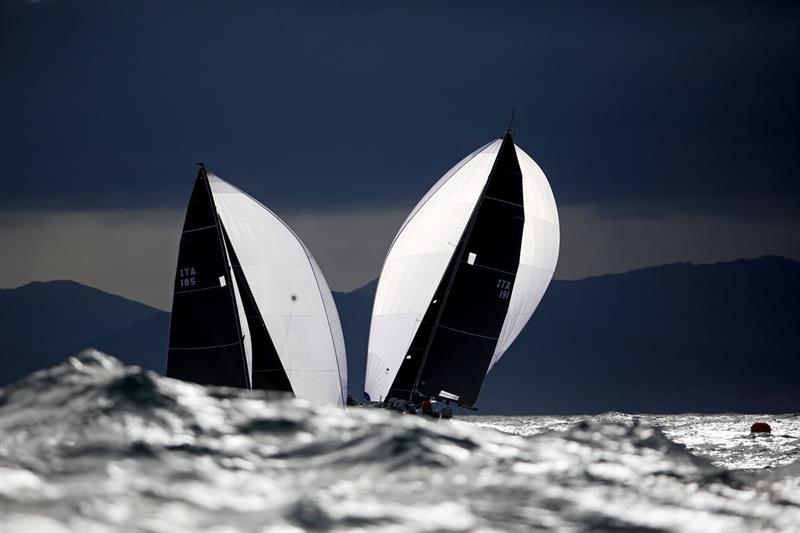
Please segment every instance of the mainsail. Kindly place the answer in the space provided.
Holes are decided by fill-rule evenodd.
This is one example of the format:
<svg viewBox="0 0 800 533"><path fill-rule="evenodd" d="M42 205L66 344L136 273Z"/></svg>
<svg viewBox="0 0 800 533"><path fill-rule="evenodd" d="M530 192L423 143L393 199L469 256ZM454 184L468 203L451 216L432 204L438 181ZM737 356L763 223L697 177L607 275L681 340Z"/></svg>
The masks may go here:
<svg viewBox="0 0 800 533"><path fill-rule="evenodd" d="M533 160L514 144L510 130L504 138L491 142L465 158L441 178L412 211L395 238L383 266L373 308L365 389L372 399L427 397L449 400L465 406L474 406L486 374L499 360L532 315L553 275L558 255L559 231L556 205L547 179Z"/></svg>
<svg viewBox="0 0 800 533"><path fill-rule="evenodd" d="M181 239L174 293L167 376L199 383L281 391L320 403L344 404L347 387L347 372L343 334L331 292L317 264L306 247L284 222L260 203L230 184L201 168L191 198Z"/></svg>

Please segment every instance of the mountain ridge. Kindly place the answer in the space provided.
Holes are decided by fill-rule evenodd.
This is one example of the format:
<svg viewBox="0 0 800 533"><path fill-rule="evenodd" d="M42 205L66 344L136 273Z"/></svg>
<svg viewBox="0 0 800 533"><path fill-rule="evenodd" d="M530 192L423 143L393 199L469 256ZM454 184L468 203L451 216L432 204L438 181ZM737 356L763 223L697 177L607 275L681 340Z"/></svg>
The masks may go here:
<svg viewBox="0 0 800 533"><path fill-rule="evenodd" d="M478 403L482 413L525 414L591 413L611 410L633 412L721 411L766 412L800 411L800 273L800 263L777 255L707 264L675 263L580 279L553 281L535 314L513 346L487 378ZM170 313L75 282L61 280L49 282L33 282L14 289L0 289L0 335L4 360L12 350L24 364L6 364L0 385L5 385L37 369L52 365L90 345L132 364L164 372ZM346 340L350 390L358 398L363 387L370 316L377 279L353 291L334 293ZM32 322L47 331L32 341Z"/></svg>

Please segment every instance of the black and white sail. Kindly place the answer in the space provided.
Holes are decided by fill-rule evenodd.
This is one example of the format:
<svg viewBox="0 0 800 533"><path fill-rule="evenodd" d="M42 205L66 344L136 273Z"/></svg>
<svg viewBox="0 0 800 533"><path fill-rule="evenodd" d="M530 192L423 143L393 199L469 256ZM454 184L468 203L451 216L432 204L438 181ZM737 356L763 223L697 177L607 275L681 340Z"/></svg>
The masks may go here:
<svg viewBox="0 0 800 533"><path fill-rule="evenodd" d="M343 404L346 397L347 375L344 341L338 314L329 288L317 264L306 247L284 222L260 203L230 184L201 168L192 193L181 238L174 291L167 372L168 376L197 383L282 391L316 402Z"/></svg>
<svg viewBox="0 0 800 533"><path fill-rule="evenodd" d="M486 374L499 360L533 314L551 279L556 265L559 246L559 226L555 201L548 180L535 162L514 143L510 130L505 136L482 147L454 166L430 189L407 218L394 240L383 266L375 298L370 332L365 390L374 399L428 397L474 406Z"/></svg>

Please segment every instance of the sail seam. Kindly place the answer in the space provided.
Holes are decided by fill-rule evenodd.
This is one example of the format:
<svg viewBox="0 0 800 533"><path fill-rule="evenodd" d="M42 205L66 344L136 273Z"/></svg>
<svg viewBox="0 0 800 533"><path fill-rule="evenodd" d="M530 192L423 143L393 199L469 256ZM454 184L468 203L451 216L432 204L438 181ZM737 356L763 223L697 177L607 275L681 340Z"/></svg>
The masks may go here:
<svg viewBox="0 0 800 533"><path fill-rule="evenodd" d="M204 288L191 289L179 291L174 291L174 295L189 293L214 289L222 288L222 286L218 285L212 285L214 286L202 287Z"/></svg>
<svg viewBox="0 0 800 533"><path fill-rule="evenodd" d="M509 275L510 276L516 276L516 273L507 271L500 269L483 265L478 263L474 263L472 266L481 268ZM464 262L463 260L462 263Z"/></svg>
<svg viewBox="0 0 800 533"><path fill-rule="evenodd" d="M525 207L521 204L504 200L498 198L487 196L485 196L484 199L487 199L515 206L524 208Z"/></svg>
<svg viewBox="0 0 800 533"><path fill-rule="evenodd" d="M301 370L293 369L292 372L295 373L299 374L320 373L338 373L338 370L334 369L328 370ZM266 372L274 372L274 370L269 370Z"/></svg>
<svg viewBox="0 0 800 533"><path fill-rule="evenodd" d="M528 218L540 221L541 222L550 226L554 226L557 230L559 227L557 222L553 222L539 216L531 214L526 213L525 217L526 219Z"/></svg>
<svg viewBox="0 0 800 533"><path fill-rule="evenodd" d="M213 228L217 227L215 223L214 225L211 225L182 231L182 234L184 234Z"/></svg>
<svg viewBox="0 0 800 533"><path fill-rule="evenodd" d="M240 341L236 341L228 344L213 345L209 346L195 347L181 347L183 348L170 347L169 350L197 350L217 348L235 346L233 345L239 344Z"/></svg>
<svg viewBox="0 0 800 533"><path fill-rule="evenodd" d="M498 338L479 334L466 331L455 328L450 327L439 323L437 327L439 327L460 333L466 334L467 335L479 337L492 340L498 340Z"/></svg>

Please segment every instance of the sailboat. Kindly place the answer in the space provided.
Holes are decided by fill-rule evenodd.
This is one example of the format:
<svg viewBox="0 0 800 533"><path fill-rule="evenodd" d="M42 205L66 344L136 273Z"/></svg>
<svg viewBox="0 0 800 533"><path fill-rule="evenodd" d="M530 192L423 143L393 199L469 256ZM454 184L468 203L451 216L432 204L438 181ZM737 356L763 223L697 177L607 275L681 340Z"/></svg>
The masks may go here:
<svg viewBox="0 0 800 533"><path fill-rule="evenodd" d="M201 165L190 197L180 242L172 308L167 373L169 377L202 384L277 391L319 403L343 405L347 394L347 371L344 340L336 306L322 272L307 248L290 228L272 212L247 194L208 171Z"/></svg>
<svg viewBox="0 0 800 533"><path fill-rule="evenodd" d="M487 373L495 366L534 313L553 275L558 257L560 235L557 208L549 182L539 166L514 141L511 126L503 138L485 144L455 165L427 192L407 218L392 243L380 273L371 320L365 388L366 396L374 402L397 399L404 405L429 400L473 409Z"/></svg>

